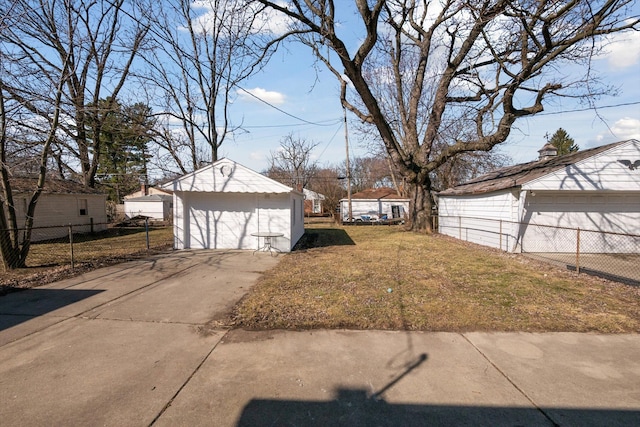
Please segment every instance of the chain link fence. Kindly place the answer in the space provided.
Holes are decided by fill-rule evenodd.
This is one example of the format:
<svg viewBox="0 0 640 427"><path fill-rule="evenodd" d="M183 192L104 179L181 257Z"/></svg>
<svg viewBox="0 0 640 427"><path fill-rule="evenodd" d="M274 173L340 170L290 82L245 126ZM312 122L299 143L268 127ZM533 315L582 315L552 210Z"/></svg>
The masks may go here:
<svg viewBox="0 0 640 427"><path fill-rule="evenodd" d="M30 250L26 259L27 268L66 266L73 268L88 263L99 263L111 260L125 260L134 258L152 251L168 249L173 246L173 235L171 226L154 226L150 223L144 221L136 225L120 227L107 224L73 225L50 227L34 227L32 231ZM19 229L18 234L20 240L24 239L25 229Z"/></svg>
<svg viewBox="0 0 640 427"><path fill-rule="evenodd" d="M518 252L539 260L561 266L578 273L585 273L629 284L640 285L640 235L564 227L558 227L483 218L452 216L439 216L438 221L438 232L463 240L511 252Z"/></svg>

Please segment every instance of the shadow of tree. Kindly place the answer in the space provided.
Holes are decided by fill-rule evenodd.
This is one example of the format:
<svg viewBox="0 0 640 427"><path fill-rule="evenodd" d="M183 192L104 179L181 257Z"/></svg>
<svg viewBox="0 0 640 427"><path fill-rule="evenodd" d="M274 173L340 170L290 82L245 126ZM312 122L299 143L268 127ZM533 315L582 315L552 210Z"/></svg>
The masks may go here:
<svg viewBox="0 0 640 427"><path fill-rule="evenodd" d="M303 250L322 247L338 246L355 245L355 243L344 230L333 228L324 228L322 229L308 229L294 247L293 250Z"/></svg>

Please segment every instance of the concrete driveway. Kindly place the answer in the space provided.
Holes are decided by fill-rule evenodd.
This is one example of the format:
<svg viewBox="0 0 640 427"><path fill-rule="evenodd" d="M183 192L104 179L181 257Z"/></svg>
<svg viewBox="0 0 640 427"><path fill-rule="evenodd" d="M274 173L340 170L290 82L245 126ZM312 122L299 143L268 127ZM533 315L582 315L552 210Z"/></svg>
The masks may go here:
<svg viewBox="0 0 640 427"><path fill-rule="evenodd" d="M215 321L253 285L262 271L275 266L280 258L246 252L183 251L106 268L41 288L0 296L0 426L239 426L342 425L346 426L503 425L640 425L640 340L638 335L487 333L436 333L377 331L278 331L256 332L224 329Z"/></svg>

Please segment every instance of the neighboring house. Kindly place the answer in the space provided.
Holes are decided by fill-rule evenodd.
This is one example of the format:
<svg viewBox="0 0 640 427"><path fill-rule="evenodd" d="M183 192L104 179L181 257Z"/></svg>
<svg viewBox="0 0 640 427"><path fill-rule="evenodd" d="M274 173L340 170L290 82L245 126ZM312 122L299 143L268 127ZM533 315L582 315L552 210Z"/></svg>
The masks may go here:
<svg viewBox="0 0 640 427"><path fill-rule="evenodd" d="M154 195L159 195L172 196L172 192L166 189L159 187L153 187L148 185L142 184L141 189L128 195L124 196L124 200L140 197Z"/></svg>
<svg viewBox="0 0 640 427"><path fill-rule="evenodd" d="M210 165L165 184L162 188L173 191L174 203L173 217L174 229L174 248L179 249L256 249L264 245L264 237L256 237L255 233L274 233L282 235L271 240L272 246L283 252L289 252L304 233L304 217L303 194L295 190L228 159L221 159Z"/></svg>
<svg viewBox="0 0 640 427"><path fill-rule="evenodd" d="M614 235L601 232L640 235L640 141L628 140L556 157L547 145L540 152L541 160L500 169L439 193L439 233L512 252L576 252L575 229L598 231L598 233L584 232L579 252L604 253L627 253L640 251L633 239L619 239Z"/></svg>
<svg viewBox="0 0 640 427"><path fill-rule="evenodd" d="M351 195L351 202L352 218L355 220L397 219L404 218L409 209L410 199L399 196L395 190L390 188L375 188L362 191ZM342 221L349 221L349 200L345 198L340 200L340 209Z"/></svg>
<svg viewBox="0 0 640 427"><path fill-rule="evenodd" d="M152 194L154 195L149 195L130 198L125 198L124 203L124 213L127 218L133 218L137 216L147 217L152 221L170 221L173 205L173 196L168 194Z"/></svg>
<svg viewBox="0 0 640 427"><path fill-rule="evenodd" d="M31 241L39 241L67 236L69 232L68 226L72 224L74 233L82 233L106 230L107 225L106 200L107 196L95 189L87 188L80 184L67 180L47 179L36 206ZM24 226L27 207L37 183L36 178L12 178L11 182L13 197L20 228Z"/></svg>
<svg viewBox="0 0 640 427"><path fill-rule="evenodd" d="M321 194L307 189L303 189L304 201L304 210L305 214L323 214L323 201L325 200L325 196Z"/></svg>

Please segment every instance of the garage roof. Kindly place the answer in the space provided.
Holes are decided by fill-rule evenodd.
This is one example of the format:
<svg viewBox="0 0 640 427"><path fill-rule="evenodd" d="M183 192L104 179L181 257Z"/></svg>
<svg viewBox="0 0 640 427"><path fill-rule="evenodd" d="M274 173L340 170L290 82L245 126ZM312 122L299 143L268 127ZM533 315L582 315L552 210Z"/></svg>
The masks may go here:
<svg viewBox="0 0 640 427"><path fill-rule="evenodd" d="M265 176L229 159L223 158L205 167L176 179L161 187L172 191L195 192L253 193L286 193L297 192L296 190Z"/></svg>
<svg viewBox="0 0 640 427"><path fill-rule="evenodd" d="M471 180L458 186L450 188L438 193L439 196L449 196L469 194L479 194L519 187L531 181L569 166L630 141L621 141L615 143L542 160L501 168Z"/></svg>

